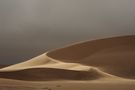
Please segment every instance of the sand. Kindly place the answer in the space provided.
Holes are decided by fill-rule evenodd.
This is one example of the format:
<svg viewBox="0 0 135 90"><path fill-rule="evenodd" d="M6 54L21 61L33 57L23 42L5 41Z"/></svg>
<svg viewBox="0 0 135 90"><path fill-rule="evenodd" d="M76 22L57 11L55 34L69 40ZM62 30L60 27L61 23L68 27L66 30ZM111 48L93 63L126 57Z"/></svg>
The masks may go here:
<svg viewBox="0 0 135 90"><path fill-rule="evenodd" d="M43 54L31 59L21 63L16 64L3 68L0 69L0 90L54 90L135 90L135 57L135 36L120 36L122 37L117 37L101 39L97 40L88 41L77 43L61 48L49 51Z"/></svg>

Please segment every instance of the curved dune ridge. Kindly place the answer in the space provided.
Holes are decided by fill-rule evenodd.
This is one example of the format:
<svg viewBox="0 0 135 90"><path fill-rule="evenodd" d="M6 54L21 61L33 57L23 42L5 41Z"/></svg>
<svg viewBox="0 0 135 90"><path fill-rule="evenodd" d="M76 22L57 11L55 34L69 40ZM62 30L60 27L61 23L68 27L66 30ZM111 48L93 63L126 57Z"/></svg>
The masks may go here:
<svg viewBox="0 0 135 90"><path fill-rule="evenodd" d="M135 77L135 41L135 36L121 36L123 37L118 37L103 39L96 40L84 42L72 45L62 48L47 52L41 55L24 62L17 64L13 65L0 69L0 78L5 78L12 79L36 81L53 80L87 80L108 79L134 79Z"/></svg>

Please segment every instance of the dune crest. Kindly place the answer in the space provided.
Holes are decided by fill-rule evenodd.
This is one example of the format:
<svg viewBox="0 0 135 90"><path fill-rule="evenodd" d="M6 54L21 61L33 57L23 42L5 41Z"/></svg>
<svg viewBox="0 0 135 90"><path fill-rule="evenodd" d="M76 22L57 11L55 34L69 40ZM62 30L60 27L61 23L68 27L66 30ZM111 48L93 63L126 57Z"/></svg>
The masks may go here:
<svg viewBox="0 0 135 90"><path fill-rule="evenodd" d="M13 65L0 69L0 78L16 79L23 80L37 81L52 80L93 80L110 78L117 79L123 79L125 78L130 79L134 79L135 77L135 72L133 72L135 69L135 42L135 36L125 36L121 37L117 37L104 39L89 41L77 44L62 48L47 52L41 55L24 62L17 64Z"/></svg>

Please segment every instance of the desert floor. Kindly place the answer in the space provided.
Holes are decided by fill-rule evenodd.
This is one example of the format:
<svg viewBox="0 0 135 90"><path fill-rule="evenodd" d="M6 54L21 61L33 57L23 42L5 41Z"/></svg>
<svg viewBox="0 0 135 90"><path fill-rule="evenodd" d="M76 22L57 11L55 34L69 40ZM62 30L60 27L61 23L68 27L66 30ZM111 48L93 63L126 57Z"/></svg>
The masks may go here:
<svg viewBox="0 0 135 90"><path fill-rule="evenodd" d="M10 80L4 79L0 79L0 90L135 90L135 81L131 81L125 80L126 81L113 80L107 81L109 80L105 80L89 81L47 81L39 82L23 81Z"/></svg>

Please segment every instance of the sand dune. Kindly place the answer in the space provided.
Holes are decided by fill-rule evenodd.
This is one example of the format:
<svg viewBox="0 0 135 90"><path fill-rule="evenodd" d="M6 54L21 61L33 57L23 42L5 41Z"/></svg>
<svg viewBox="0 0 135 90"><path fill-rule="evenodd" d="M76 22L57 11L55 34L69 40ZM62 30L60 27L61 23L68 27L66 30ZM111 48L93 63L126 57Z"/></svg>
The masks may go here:
<svg viewBox="0 0 135 90"><path fill-rule="evenodd" d="M38 56L38 59L37 57L25 62L17 64L4 68L0 69L0 77L3 78L13 79L34 81L40 81L57 80L91 80L107 78L120 78L113 75L111 75L107 73L103 72L97 68L90 66L83 65L75 63L68 63L62 62L55 60L51 59L51 58L41 60L41 57L42 58L48 57L45 54ZM42 61L43 63L42 65L41 63ZM41 61L40 63L40 59Z"/></svg>
<svg viewBox="0 0 135 90"><path fill-rule="evenodd" d="M121 80L134 80L135 78L135 41L135 36L125 36L121 37L117 37L104 39L89 41L84 42L75 44L62 48L50 51L31 59L24 62L13 65L0 69L0 78L11 79L21 80L30 81L46 81L67 80L85 80L89 81L94 80L98 81L99 80L116 80L114 79Z"/></svg>
<svg viewBox="0 0 135 90"><path fill-rule="evenodd" d="M25 69L31 67L37 66L41 65L52 64L59 62L59 61L52 59L50 59L47 55L46 57L46 53L44 54L43 54L31 59L21 63L13 65L0 69L0 71L3 70L7 71L5 70L9 71L7 70L15 70L18 69L16 70L21 69Z"/></svg>
<svg viewBox="0 0 135 90"><path fill-rule="evenodd" d="M114 75L121 77L128 78L135 78L135 42L135 36L125 36L123 37L117 37L104 39L89 41L81 43L80 43L66 47L48 52L47 55L47 56L52 58L58 60L66 62L80 63L84 65L93 66L98 68L103 71L111 74Z"/></svg>

